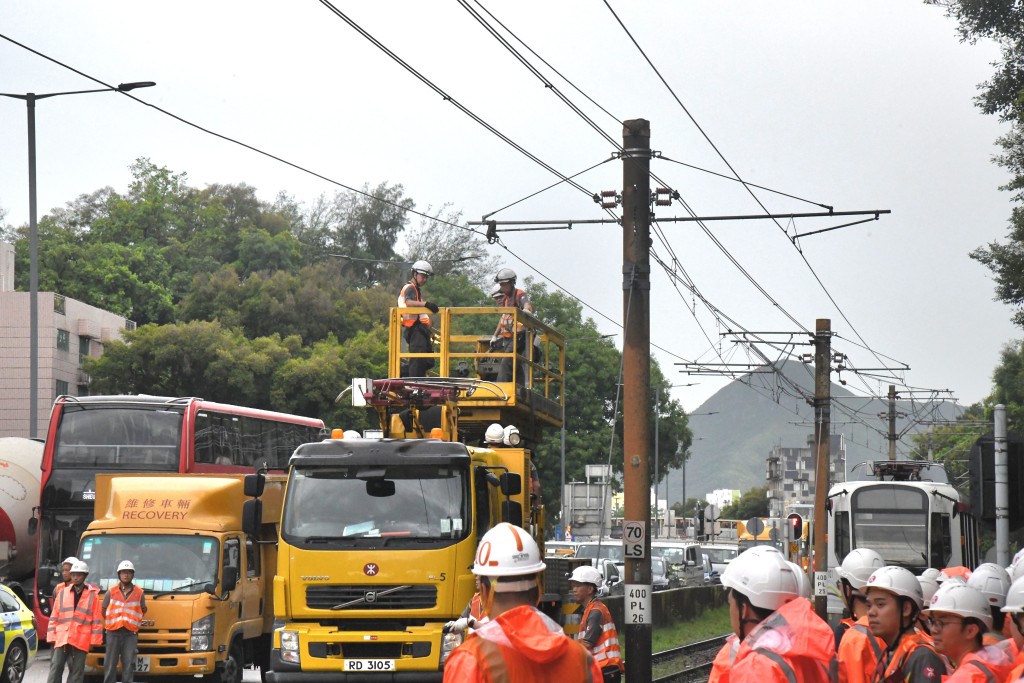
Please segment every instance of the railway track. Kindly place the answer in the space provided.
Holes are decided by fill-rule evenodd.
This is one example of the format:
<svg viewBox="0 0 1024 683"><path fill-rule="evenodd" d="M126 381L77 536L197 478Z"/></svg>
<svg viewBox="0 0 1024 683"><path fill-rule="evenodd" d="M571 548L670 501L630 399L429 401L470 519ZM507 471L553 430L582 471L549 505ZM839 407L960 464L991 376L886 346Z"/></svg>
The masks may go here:
<svg viewBox="0 0 1024 683"><path fill-rule="evenodd" d="M715 656L724 644L727 636L723 635L719 637L701 641L652 654L652 664L657 665L677 660L681 668L678 672L661 676L653 679L653 683L702 683L706 682L711 671L711 667Z"/></svg>

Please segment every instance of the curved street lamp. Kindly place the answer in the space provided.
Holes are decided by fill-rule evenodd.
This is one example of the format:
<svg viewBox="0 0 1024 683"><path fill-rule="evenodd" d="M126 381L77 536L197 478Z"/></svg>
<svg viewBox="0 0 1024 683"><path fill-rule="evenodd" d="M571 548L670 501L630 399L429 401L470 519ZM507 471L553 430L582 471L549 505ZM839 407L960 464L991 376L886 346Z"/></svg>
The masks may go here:
<svg viewBox="0 0 1024 683"><path fill-rule="evenodd" d="M37 434L38 396L38 236L36 190L36 146L35 123L35 101L57 96L105 92L126 92L139 88L155 86L154 81L120 83L116 88L105 88L37 94L33 93L20 94L0 92L0 96L26 101L27 108L28 130L29 213L30 287L30 383L29 438L35 438Z"/></svg>

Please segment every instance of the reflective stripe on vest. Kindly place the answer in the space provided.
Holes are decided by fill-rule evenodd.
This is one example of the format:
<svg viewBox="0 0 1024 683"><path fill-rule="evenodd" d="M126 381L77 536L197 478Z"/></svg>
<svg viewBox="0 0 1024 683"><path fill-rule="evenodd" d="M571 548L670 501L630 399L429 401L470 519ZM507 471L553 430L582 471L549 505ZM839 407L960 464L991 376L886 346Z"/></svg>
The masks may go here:
<svg viewBox="0 0 1024 683"><path fill-rule="evenodd" d="M998 683L996 678L992 671L987 666L977 659L972 659L966 663L973 665L982 671L986 678L987 683Z"/></svg>
<svg viewBox="0 0 1024 683"><path fill-rule="evenodd" d="M598 611L601 615L601 627L602 631L597 641L594 645L592 653L598 667L603 669L613 667L622 668L622 659L616 629L610 613L605 605L597 600L593 600L587 605L581 620L581 629L577 634L577 640L582 641L589 615L592 610Z"/></svg>
<svg viewBox="0 0 1024 683"><path fill-rule="evenodd" d="M501 646L487 638L478 635L467 640L461 647L469 647L475 650L480 677L477 683L533 683L534 679L528 679L521 677L513 678L509 665L502 650ZM574 675L561 679L566 683L573 683L577 681L584 683L601 683L593 680L585 648L579 648L580 660L574 667L579 671L572 671ZM564 669L565 663L553 663L553 669L562 669L552 673L563 674L567 673ZM514 649L507 648L508 653L516 654Z"/></svg>
<svg viewBox="0 0 1024 683"><path fill-rule="evenodd" d="M411 327L418 322L430 326L430 317L426 314L403 314L401 317L403 327ZM405 285L401 290L398 302L400 308L406 308L407 306L405 302L407 290L411 287L415 295L415 300L419 301L423 300L419 289L414 283L410 282Z"/></svg>
<svg viewBox="0 0 1024 683"><path fill-rule="evenodd" d="M88 651L91 644L102 642L103 625L98 603L99 597L95 588L88 586L84 589L77 605L74 604L73 588L69 586L58 593L55 608L52 612L47 634L47 640L54 643L55 648L70 645L80 650Z"/></svg>
<svg viewBox="0 0 1024 683"><path fill-rule="evenodd" d="M105 629L110 630L125 628L134 632L138 632L143 616L141 601L143 592L139 586L135 586L125 599L119 585L109 589L109 601L105 621Z"/></svg>
<svg viewBox="0 0 1024 683"><path fill-rule="evenodd" d="M766 657L778 665L786 679L790 683L799 683L791 666L785 660L782 656L775 652L765 648L757 648L752 652Z"/></svg>
<svg viewBox="0 0 1024 683"><path fill-rule="evenodd" d="M877 640L868 627L862 624L854 624L851 628L863 634L867 639L871 645L876 661L882 657L882 650Z"/></svg>

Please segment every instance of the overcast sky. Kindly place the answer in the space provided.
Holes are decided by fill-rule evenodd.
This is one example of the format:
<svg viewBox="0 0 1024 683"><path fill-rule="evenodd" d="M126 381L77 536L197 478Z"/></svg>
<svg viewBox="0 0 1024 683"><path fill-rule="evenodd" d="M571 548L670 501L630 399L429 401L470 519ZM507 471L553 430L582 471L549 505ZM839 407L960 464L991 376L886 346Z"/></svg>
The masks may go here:
<svg viewBox="0 0 1024 683"><path fill-rule="evenodd" d="M747 362L747 353L720 333L732 329L785 332L814 328L816 318L831 318L835 347L860 368L907 363L906 383L916 388L950 389L965 406L986 396L1002 344L1019 335L1008 308L994 301L990 273L966 255L975 247L1004 237L1010 210L1005 173L990 162L1001 126L972 106L977 84L989 77L998 52L993 44L962 45L942 9L911 0L835 2L611 2L616 12L725 160L720 157L661 82L603 3L518 1L483 5L524 42L612 115L602 112L527 53L561 91L619 141L624 118L651 121L651 147L670 159L730 175L726 160L744 180L843 210L890 209L881 220L799 239L800 252L788 237L855 219L816 219L778 226L767 220L706 224L721 248L693 223L661 223L672 250L705 299L735 322L721 322L655 265L652 277L652 343L672 382L700 384L673 393L691 411L727 380L678 374L674 363L685 360ZM0 34L107 83L153 80L158 86L134 93L161 108L351 186L401 183L420 210L449 203L473 221L558 180L417 80L320 2L194 2L0 0ZM340 11L473 113L565 175L574 174L610 158L615 149L519 63L456 2L363 2L336 2ZM188 175L189 184L248 183L267 201L283 190L305 204L340 187L185 125L125 97L113 93L57 97L37 103L39 215L104 185L125 191L131 162L139 156ZM556 284L583 300L605 334L623 322L620 228L580 225L569 231L505 233L494 252L522 275ZM28 221L25 104L0 97L0 205L15 226ZM740 184L657 159L651 166L701 216L761 212ZM16 93L79 90L100 86L6 40L0 40L0 92ZM591 219L604 216L586 194L564 185L494 215L502 220ZM622 162L610 161L576 179L589 192L621 188ZM813 205L756 189L766 208L779 213L819 210ZM890 381L845 376L854 391L884 393ZM656 209L659 217L686 215L679 204ZM656 238L656 253L668 259L668 249Z"/></svg>

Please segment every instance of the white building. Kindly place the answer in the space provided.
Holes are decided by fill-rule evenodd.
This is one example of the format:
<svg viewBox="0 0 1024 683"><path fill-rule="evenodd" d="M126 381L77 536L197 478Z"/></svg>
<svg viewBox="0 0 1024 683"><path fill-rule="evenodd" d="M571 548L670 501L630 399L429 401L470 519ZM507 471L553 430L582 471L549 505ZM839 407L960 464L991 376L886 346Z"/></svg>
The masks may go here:
<svg viewBox="0 0 1024 683"><path fill-rule="evenodd" d="M14 291L14 246L0 242L0 436L44 437L52 403L58 395L88 395L89 377L81 370L82 360L88 356L101 356L106 342L120 338L122 329L134 329L135 323L123 317L52 292L37 292L38 329L37 420L35 434L30 430L30 346L30 292Z"/></svg>
<svg viewBox="0 0 1024 683"><path fill-rule="evenodd" d="M706 494L705 499L708 503L714 505L720 510L739 501L741 494L741 490L719 489Z"/></svg>

